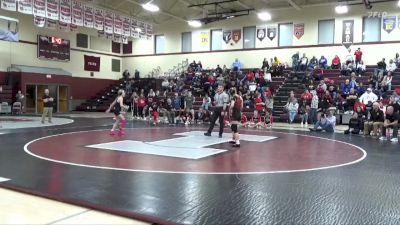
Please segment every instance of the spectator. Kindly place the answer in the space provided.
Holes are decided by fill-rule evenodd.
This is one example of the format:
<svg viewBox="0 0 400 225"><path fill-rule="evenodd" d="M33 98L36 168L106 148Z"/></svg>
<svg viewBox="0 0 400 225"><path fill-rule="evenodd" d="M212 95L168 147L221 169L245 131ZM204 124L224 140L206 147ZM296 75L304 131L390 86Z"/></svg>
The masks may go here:
<svg viewBox="0 0 400 225"><path fill-rule="evenodd" d="M262 63L262 67L261 68L264 73L267 73L268 69L269 71L270 66L268 62L267 58L264 58L263 62Z"/></svg>
<svg viewBox="0 0 400 225"><path fill-rule="evenodd" d="M172 109L175 115L175 117L178 117L180 115L181 111L182 102L181 98L177 92L176 91L172 100L172 103L173 109Z"/></svg>
<svg viewBox="0 0 400 225"><path fill-rule="evenodd" d="M300 60L299 70L302 71L306 71L308 63L308 58L307 58L305 53L304 53L302 58Z"/></svg>
<svg viewBox="0 0 400 225"><path fill-rule="evenodd" d="M300 58L299 60L300 55L299 57L299 52L296 52L296 53L292 55L292 66L294 71L298 71L299 67L298 69Z"/></svg>
<svg viewBox="0 0 400 225"><path fill-rule="evenodd" d="M341 70L341 75L343 76L347 76L348 74L348 67L346 63L342 63Z"/></svg>
<svg viewBox="0 0 400 225"><path fill-rule="evenodd" d="M345 61L346 65L351 64L349 63L354 62L353 56L350 54L345 57Z"/></svg>
<svg viewBox="0 0 400 225"><path fill-rule="evenodd" d="M328 67L327 59L323 56L321 56L321 58L319 60L319 67L325 69L329 68Z"/></svg>
<svg viewBox="0 0 400 225"><path fill-rule="evenodd" d="M378 98L376 94L374 93L373 93L371 88L367 88L367 91L360 97L360 101L366 105L370 102L374 103L375 102L379 99Z"/></svg>
<svg viewBox="0 0 400 225"><path fill-rule="evenodd" d="M170 90L170 84L168 80L166 79L164 79L161 84L162 90L163 91Z"/></svg>
<svg viewBox="0 0 400 225"><path fill-rule="evenodd" d="M385 62L385 58L382 59L382 60L377 63L377 67L378 66L375 70L374 75L380 80L381 80L385 72L387 67Z"/></svg>
<svg viewBox="0 0 400 225"><path fill-rule="evenodd" d="M362 52L359 47L355 52L354 54L355 56L355 60L356 68L360 62L361 62L363 53Z"/></svg>
<svg viewBox="0 0 400 225"><path fill-rule="evenodd" d="M392 72L388 72L388 74L382 79L381 86L381 91L384 92L389 91L391 90L392 82Z"/></svg>
<svg viewBox="0 0 400 225"><path fill-rule="evenodd" d="M138 70L136 68L135 70L135 75L134 73L135 79L135 80L139 80L140 78L140 74Z"/></svg>
<svg viewBox="0 0 400 225"><path fill-rule="evenodd" d="M329 133L333 133L335 129L336 122L336 118L333 114L333 110L329 110L327 115L323 113L319 116L319 118L317 122L314 126L314 128L310 128L310 131L325 131Z"/></svg>
<svg viewBox="0 0 400 225"><path fill-rule="evenodd" d="M292 99L292 101L290 101L288 105L289 119L289 124L292 124L298 112L299 106L298 101L297 103L297 99L293 98L295 99Z"/></svg>
<svg viewBox="0 0 400 225"><path fill-rule="evenodd" d="M388 140L388 139L386 135L388 134L386 133L388 128L392 128L393 130L393 135L391 139L389 140L392 142L398 142L398 128L399 116L398 112L394 112L394 108L392 106L388 106L386 112L384 123L381 131L382 137L381 135L380 140Z"/></svg>
<svg viewBox="0 0 400 225"><path fill-rule="evenodd" d="M356 80L356 76L354 72L351 74L350 87L350 88L356 90L358 86L358 84Z"/></svg>
<svg viewBox="0 0 400 225"><path fill-rule="evenodd" d="M310 119L312 124L315 124L317 121L317 115L319 99L317 94L315 90L311 91L312 96L313 96L311 101L310 114Z"/></svg>
<svg viewBox="0 0 400 225"><path fill-rule="evenodd" d="M394 61L396 64L399 69L400 67L400 58L399 53L396 53Z"/></svg>
<svg viewBox="0 0 400 225"><path fill-rule="evenodd" d="M349 94L351 89L350 80L348 79L346 79L344 84L342 86L342 94L346 96L347 95Z"/></svg>
<svg viewBox="0 0 400 225"><path fill-rule="evenodd" d="M343 134L359 134L361 130L362 124L362 122L357 112L354 112L351 119L350 118L349 124L349 128L343 132L345 133Z"/></svg>
<svg viewBox="0 0 400 225"><path fill-rule="evenodd" d="M202 104L201 108L207 111L209 110L209 106L211 105L211 99L208 95L207 92L203 98L202 103Z"/></svg>
<svg viewBox="0 0 400 225"><path fill-rule="evenodd" d="M310 106L304 102L303 102L300 107L298 113L299 111L299 113L301 117L301 127L308 127L308 122L310 110Z"/></svg>
<svg viewBox="0 0 400 225"><path fill-rule="evenodd" d="M360 76L364 75L364 74L366 70L366 66L363 61L364 60L361 60L356 67L356 72L358 76Z"/></svg>
<svg viewBox="0 0 400 225"><path fill-rule="evenodd" d="M197 68L197 64L194 59L193 62L189 64L189 66L194 72Z"/></svg>
<svg viewBox="0 0 400 225"><path fill-rule="evenodd" d="M262 114L264 106L264 103L261 97L261 94L257 92L255 96L256 96L254 100L255 109L257 110L260 115Z"/></svg>
<svg viewBox="0 0 400 225"><path fill-rule="evenodd" d="M236 58L232 65L232 70L235 72L237 72L241 70L241 65L240 61Z"/></svg>
<svg viewBox="0 0 400 225"><path fill-rule="evenodd" d="M333 101L332 97L330 95L329 91L326 91L324 95L322 97L319 103L319 111L325 113L326 113L329 108L332 105Z"/></svg>
<svg viewBox="0 0 400 225"><path fill-rule="evenodd" d="M217 65L217 69L216 67L215 71L217 75L218 76L222 74L223 74L223 69L219 66L221 65Z"/></svg>
<svg viewBox="0 0 400 225"><path fill-rule="evenodd" d="M382 110L380 110L379 105L379 103L375 102L373 105L372 110L371 110L369 115L370 115L366 122L364 124L364 135L370 135L371 128L373 128L373 134L374 136L378 136L378 131L382 129L383 124L384 120L384 114Z"/></svg>
<svg viewBox="0 0 400 225"><path fill-rule="evenodd" d="M311 93L310 93L308 89L307 88L301 96L301 98L302 102L306 104L306 105L310 105L311 103L312 97L313 97Z"/></svg>
<svg viewBox="0 0 400 225"><path fill-rule="evenodd" d="M163 112L164 116L165 117L167 118L169 125L173 125L174 123L174 119L175 117L173 109L172 100L169 98L168 98L163 108L164 108Z"/></svg>
<svg viewBox="0 0 400 225"><path fill-rule="evenodd" d="M355 105L357 101L357 97L358 98L356 94L355 93L354 89L351 89L347 97L346 98L346 102L344 106L344 110L345 108L346 112L349 112L353 111Z"/></svg>
<svg viewBox="0 0 400 225"><path fill-rule="evenodd" d="M395 61L391 59L389 62L389 63L386 68L386 70L388 73L391 72L395 72L395 71L397 68L397 66L395 62L393 62Z"/></svg>
<svg viewBox="0 0 400 225"><path fill-rule="evenodd" d="M203 68L201 61L198 61L196 68L197 73L198 72L201 72Z"/></svg>
<svg viewBox="0 0 400 225"><path fill-rule="evenodd" d="M336 56L332 59L331 68L334 69L340 69L341 61L339 57L337 56L339 55L334 55Z"/></svg>
<svg viewBox="0 0 400 225"><path fill-rule="evenodd" d="M129 80L130 76L130 74L128 70L127 69L122 73L124 74L122 74L125 81Z"/></svg>
<svg viewBox="0 0 400 225"><path fill-rule="evenodd" d="M316 57L314 56L313 56L310 61L308 65L308 69L312 71L317 67L318 63L318 61Z"/></svg>
<svg viewBox="0 0 400 225"><path fill-rule="evenodd" d="M136 119L137 119L139 118L138 111L139 113L138 109L139 97L136 92L133 92L131 96L131 107L132 117Z"/></svg>

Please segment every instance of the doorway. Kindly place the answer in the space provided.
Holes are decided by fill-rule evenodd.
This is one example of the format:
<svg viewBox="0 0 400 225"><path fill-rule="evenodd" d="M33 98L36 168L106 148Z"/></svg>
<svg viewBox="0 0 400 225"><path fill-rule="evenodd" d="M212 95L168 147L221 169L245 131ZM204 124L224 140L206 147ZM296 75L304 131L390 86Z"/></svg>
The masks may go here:
<svg viewBox="0 0 400 225"><path fill-rule="evenodd" d="M42 113L44 106L43 97L45 94L45 90L48 89L49 91L49 95L54 99L53 106L54 112L60 112L64 113L69 111L69 98L68 100L69 92L69 87L64 85L42 85L30 84L26 86L26 108L27 112L36 113Z"/></svg>

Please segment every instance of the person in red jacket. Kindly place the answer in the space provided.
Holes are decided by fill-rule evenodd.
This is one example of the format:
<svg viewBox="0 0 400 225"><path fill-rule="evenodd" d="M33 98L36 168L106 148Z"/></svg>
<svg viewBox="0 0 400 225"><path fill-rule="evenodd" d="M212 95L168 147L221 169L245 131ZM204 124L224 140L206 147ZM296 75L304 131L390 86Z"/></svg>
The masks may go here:
<svg viewBox="0 0 400 225"><path fill-rule="evenodd" d="M247 116L243 113L241 117L241 126L243 127L247 127L248 125L248 121Z"/></svg>
<svg viewBox="0 0 400 225"><path fill-rule="evenodd" d="M138 111L139 117L143 119L144 117L143 111L147 103L145 96L144 98L144 93L143 95L142 93L138 99Z"/></svg>
<svg viewBox="0 0 400 225"><path fill-rule="evenodd" d="M306 89L302 95L301 98L302 102L306 103L306 105L310 105L311 103L312 95L309 91L309 90Z"/></svg>
<svg viewBox="0 0 400 225"><path fill-rule="evenodd" d="M356 69L358 65L362 59L362 55L363 55L362 51L360 49L359 47L355 52L354 54L355 56Z"/></svg>
<svg viewBox="0 0 400 225"><path fill-rule="evenodd" d="M332 60L331 68L334 69L339 69L341 66L341 61L339 57L337 56L339 55L335 55L335 56Z"/></svg>
<svg viewBox="0 0 400 225"><path fill-rule="evenodd" d="M255 75L253 71L249 71L246 75L246 77L247 81L251 82L255 80Z"/></svg>
<svg viewBox="0 0 400 225"><path fill-rule="evenodd" d="M262 113L264 106L263 99L262 101L261 95L262 94L258 93L257 92L256 97L254 101L255 108L258 112L260 114Z"/></svg>
<svg viewBox="0 0 400 225"><path fill-rule="evenodd" d="M356 103L355 103L353 108L355 112L356 111L358 110L356 109L360 107L364 112L366 109L366 105L363 103L358 99Z"/></svg>

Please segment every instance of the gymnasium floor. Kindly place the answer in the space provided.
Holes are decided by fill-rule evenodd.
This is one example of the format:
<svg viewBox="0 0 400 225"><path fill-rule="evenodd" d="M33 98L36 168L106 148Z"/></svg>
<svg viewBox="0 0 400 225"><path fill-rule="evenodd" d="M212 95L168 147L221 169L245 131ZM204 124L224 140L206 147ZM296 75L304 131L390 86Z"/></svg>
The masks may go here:
<svg viewBox="0 0 400 225"><path fill-rule="evenodd" d="M202 136L205 126L174 127L162 126L154 127L145 122L130 122L125 137L110 137L107 132L114 120L102 114L86 114L82 115L62 115L74 122L47 127L12 129L3 120L0 138L0 188L0 196L7 201L1 203L0 224L12 224L23 215L28 215L24 222L54 224L62 223L75 224L95 223L102 219L103 224L142 224L126 218L161 224L397 224L400 219L400 198L399 191L400 153L398 145L360 136L346 136L342 134L309 133L306 129L289 128L283 124L277 124L273 130L262 130L250 129L242 130L243 140L241 149L234 149L224 142L230 139L228 134L221 139L214 136L210 138ZM6 190L14 190L55 200L51 201ZM18 202L29 201L33 207L23 208ZM11 202L15 202L13 207L7 206ZM105 213L126 217L116 217Z"/></svg>

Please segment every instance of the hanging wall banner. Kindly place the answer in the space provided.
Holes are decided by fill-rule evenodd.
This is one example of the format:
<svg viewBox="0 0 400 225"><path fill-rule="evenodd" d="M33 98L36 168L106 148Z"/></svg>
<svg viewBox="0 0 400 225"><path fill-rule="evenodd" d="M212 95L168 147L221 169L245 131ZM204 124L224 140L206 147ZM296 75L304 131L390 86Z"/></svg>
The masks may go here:
<svg viewBox="0 0 400 225"><path fill-rule="evenodd" d="M126 36L122 35L121 38L121 42L124 44L128 44L128 36Z"/></svg>
<svg viewBox="0 0 400 225"><path fill-rule="evenodd" d="M146 30L146 24L143 22L139 21L138 24L139 22L139 38L142 39L147 39Z"/></svg>
<svg viewBox="0 0 400 225"><path fill-rule="evenodd" d="M342 39L342 43L347 49L353 44L354 34L354 20L344 20L343 22Z"/></svg>
<svg viewBox="0 0 400 225"><path fill-rule="evenodd" d="M277 35L277 28L275 27L268 27L267 29L267 33L268 37L271 41L274 40Z"/></svg>
<svg viewBox="0 0 400 225"><path fill-rule="evenodd" d="M294 24L294 36L298 39L300 39L304 34L305 29L303 28L305 27L304 23L299 23L301 24Z"/></svg>
<svg viewBox="0 0 400 225"><path fill-rule="evenodd" d="M114 33L117 34L121 35L122 33L122 28L123 24L122 21L122 17L120 15L116 14L114 16Z"/></svg>
<svg viewBox="0 0 400 225"><path fill-rule="evenodd" d="M79 26L83 26L84 15L83 14L83 5L80 1L74 0L72 2L72 24Z"/></svg>
<svg viewBox="0 0 400 225"><path fill-rule="evenodd" d="M139 38L139 34L138 29L139 29L138 25L138 21L135 19L131 19L131 36L134 38Z"/></svg>
<svg viewBox="0 0 400 225"><path fill-rule="evenodd" d="M153 35L153 26L151 24L147 24L146 30L147 40L151 40Z"/></svg>
<svg viewBox="0 0 400 225"><path fill-rule="evenodd" d="M34 16L34 25L38 27L43 28L45 25L45 21L46 23L45 17L40 17Z"/></svg>
<svg viewBox="0 0 400 225"><path fill-rule="evenodd" d="M258 40L262 42L266 36L266 28L264 27L259 27L261 28L257 28L257 33L256 33Z"/></svg>
<svg viewBox="0 0 400 225"><path fill-rule="evenodd" d="M383 31L384 29L387 33L391 33L396 27L396 16L386 16L382 18L382 19Z"/></svg>
<svg viewBox="0 0 400 225"><path fill-rule="evenodd" d="M70 31L73 32L77 32L78 28L78 26L74 24L70 24Z"/></svg>
<svg viewBox="0 0 400 225"><path fill-rule="evenodd" d="M71 11L71 0L60 0L60 14L59 21L65 23L70 24L72 20Z"/></svg>
<svg viewBox="0 0 400 225"><path fill-rule="evenodd" d="M131 22L129 17L122 17L123 23L123 35L128 37L131 36Z"/></svg>
<svg viewBox="0 0 400 225"><path fill-rule="evenodd" d="M53 20L59 20L59 0L47 0L46 3L46 18Z"/></svg>
<svg viewBox="0 0 400 225"><path fill-rule="evenodd" d="M92 71L99 72L100 70L100 59L101 57L92 56L86 55L84 55L84 70L87 71Z"/></svg>
<svg viewBox="0 0 400 225"><path fill-rule="evenodd" d="M240 30L233 30L232 33L232 40L236 43L238 43L241 39L241 35L242 31Z"/></svg>
<svg viewBox="0 0 400 225"><path fill-rule="evenodd" d="M117 34L114 34L113 39L113 41L117 43L121 43L122 41L121 39L121 35Z"/></svg>
<svg viewBox="0 0 400 225"><path fill-rule="evenodd" d="M19 0L18 5L18 12L25 14L32 14L33 6L33 0Z"/></svg>
<svg viewBox="0 0 400 225"><path fill-rule="evenodd" d="M46 26L44 26L48 29L52 29L53 30L57 28L57 21L55 20L50 19L46 19Z"/></svg>
<svg viewBox="0 0 400 225"><path fill-rule="evenodd" d="M231 41L232 37L232 31L230 30L224 30L223 33L223 41L227 44Z"/></svg>
<svg viewBox="0 0 400 225"><path fill-rule="evenodd" d="M113 13L109 11L105 11L104 16L104 29L105 33L109 33L109 34L111 33L112 35L113 31L113 25L114 15Z"/></svg>
<svg viewBox="0 0 400 225"><path fill-rule="evenodd" d="M89 5L84 5L84 26L88 28L93 28L94 24L93 7Z"/></svg>
<svg viewBox="0 0 400 225"><path fill-rule="evenodd" d="M209 32L201 32L200 35L200 40L202 41L200 41L202 46L209 46Z"/></svg>
<svg viewBox="0 0 400 225"><path fill-rule="evenodd" d="M99 39L100 38L104 38L105 36L105 35L104 31L100 30L98 30L97 32L98 34Z"/></svg>
<svg viewBox="0 0 400 225"><path fill-rule="evenodd" d="M58 25L59 29L60 30L64 32L69 32L70 30L69 24L67 23L66 23L59 21L59 27Z"/></svg>
<svg viewBox="0 0 400 225"><path fill-rule="evenodd" d="M33 15L39 17L46 17L46 0L34 0L33 9Z"/></svg>
<svg viewBox="0 0 400 225"><path fill-rule="evenodd" d="M113 34L111 33L105 33L105 35L106 39L111 40L113 40Z"/></svg>
<svg viewBox="0 0 400 225"><path fill-rule="evenodd" d="M17 11L17 0L1 0L1 9L2 9L10 11Z"/></svg>
<svg viewBox="0 0 400 225"><path fill-rule="evenodd" d="M103 31L104 29L104 19L103 10L101 9L95 8L94 11L94 27L96 30L100 30Z"/></svg>

